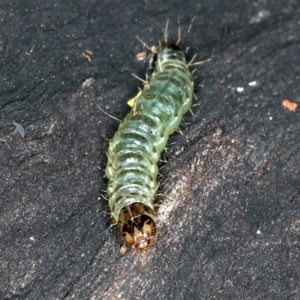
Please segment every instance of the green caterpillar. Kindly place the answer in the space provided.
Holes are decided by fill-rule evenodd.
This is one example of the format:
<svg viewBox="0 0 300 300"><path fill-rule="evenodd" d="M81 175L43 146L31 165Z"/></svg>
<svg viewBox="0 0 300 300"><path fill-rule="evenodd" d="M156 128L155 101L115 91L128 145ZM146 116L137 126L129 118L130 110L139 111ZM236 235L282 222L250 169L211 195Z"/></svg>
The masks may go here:
<svg viewBox="0 0 300 300"><path fill-rule="evenodd" d="M193 80L187 64L184 52L167 45L158 45L156 49L156 61L153 73L141 91L134 99L134 104L130 112L120 124L118 130L109 144L107 166L105 172L106 176L109 180L108 189L109 206L113 220L117 222L126 243L136 249L146 249L151 243L156 233L157 218L154 207L154 201L158 186L157 180L158 168L157 163L170 135L178 128L183 116L191 106L194 87Z"/></svg>

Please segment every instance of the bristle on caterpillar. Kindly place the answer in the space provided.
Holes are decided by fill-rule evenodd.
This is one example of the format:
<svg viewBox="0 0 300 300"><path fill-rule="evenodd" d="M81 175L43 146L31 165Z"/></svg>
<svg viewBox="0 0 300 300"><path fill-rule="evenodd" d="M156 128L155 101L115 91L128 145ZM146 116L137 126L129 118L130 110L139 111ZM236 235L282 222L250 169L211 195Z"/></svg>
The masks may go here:
<svg viewBox="0 0 300 300"><path fill-rule="evenodd" d="M152 74L143 88L128 104L133 108L120 124L118 130L109 144L107 165L105 173L109 180L108 189L109 206L113 220L118 223L122 235L126 243L135 249L147 249L152 242L156 233L157 218L154 206L155 197L158 187L157 179L158 171L157 163L170 135L177 130L184 114L189 110L192 101L194 86L193 80L187 64L184 52L167 44L157 46L155 50L156 56L154 69Z"/></svg>

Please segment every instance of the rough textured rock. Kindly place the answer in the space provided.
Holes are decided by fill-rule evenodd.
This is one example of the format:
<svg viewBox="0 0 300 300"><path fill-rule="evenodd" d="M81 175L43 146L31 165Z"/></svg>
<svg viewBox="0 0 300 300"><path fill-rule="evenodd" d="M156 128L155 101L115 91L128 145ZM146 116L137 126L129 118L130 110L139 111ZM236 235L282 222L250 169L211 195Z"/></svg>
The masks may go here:
<svg viewBox="0 0 300 300"><path fill-rule="evenodd" d="M159 1L5 1L0 4L0 182L0 299L295 299L299 299L300 223L300 111L290 112L281 105L285 98L300 104L299 28L300 6L296 1L268 1L253 3L206 1L171 1L164 4ZM166 19L170 19L169 39L176 41L179 18L182 31L182 47L189 47L188 57L197 54L197 60L212 59L197 68L194 114L187 114L181 127L182 134L172 136L169 147L163 158L161 192L164 196L159 209L162 225L152 249L143 253L129 251L124 254L120 253L121 240L117 231L110 227L110 220L105 201L97 199L106 187L104 172L108 141L118 127L118 122L104 114L99 108L120 119L128 113L127 100L135 95L141 85L131 74L144 78L148 60L136 61L136 55L145 50L136 35L151 46L162 40ZM23 126L26 132L24 139L12 124L13 120Z"/></svg>

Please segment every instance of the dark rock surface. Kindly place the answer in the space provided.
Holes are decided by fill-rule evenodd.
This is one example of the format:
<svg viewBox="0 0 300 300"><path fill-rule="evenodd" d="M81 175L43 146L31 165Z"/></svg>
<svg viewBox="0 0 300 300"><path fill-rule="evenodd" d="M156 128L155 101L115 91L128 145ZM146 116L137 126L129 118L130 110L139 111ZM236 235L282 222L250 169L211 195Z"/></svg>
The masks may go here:
<svg viewBox="0 0 300 300"><path fill-rule="evenodd" d="M0 280L0 299L296 299L300 299L300 110L292 112L282 107L282 101L286 98L300 104L300 29L300 5L298 1L170 1L164 4L160 1L4 1L0 3ZM148 61L137 61L135 55L147 49L136 39L136 34L151 47L162 40L166 19L170 19L169 40L176 41L179 18L182 31L182 47L189 47L188 57L198 54L196 60L212 59L196 69L196 87L193 111L185 116L181 129L184 135L176 134L171 137L169 148L162 158L166 161L161 172L161 193L166 194L160 207L161 228L151 249L143 253L130 251L120 254L122 242L116 229L111 227L105 200L97 198L107 186L104 176L108 141L117 129L118 122L104 114L101 109L121 120L128 111L127 100L136 94L141 84L131 73L145 79ZM25 138L21 136L12 124L13 120L25 128Z"/></svg>

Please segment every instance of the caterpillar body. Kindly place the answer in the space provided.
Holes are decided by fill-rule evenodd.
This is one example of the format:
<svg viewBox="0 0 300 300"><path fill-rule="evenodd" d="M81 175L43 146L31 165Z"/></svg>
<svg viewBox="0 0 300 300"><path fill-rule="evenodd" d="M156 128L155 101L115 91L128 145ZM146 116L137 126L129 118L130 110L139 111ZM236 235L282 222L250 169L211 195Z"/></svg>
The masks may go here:
<svg viewBox="0 0 300 300"><path fill-rule="evenodd" d="M133 248L138 249L146 249L151 243L156 233L157 218L154 206L155 197L158 187L157 179L158 171L157 163L170 135L178 128L183 116L191 106L194 87L193 80L187 64L184 52L168 45L160 45L156 47L156 60L152 74L140 93L136 97L132 109L120 124L119 128L110 142L108 150L108 160L105 172L106 176L109 180L107 193L109 200L109 206L113 220L118 224L125 242Z"/></svg>

